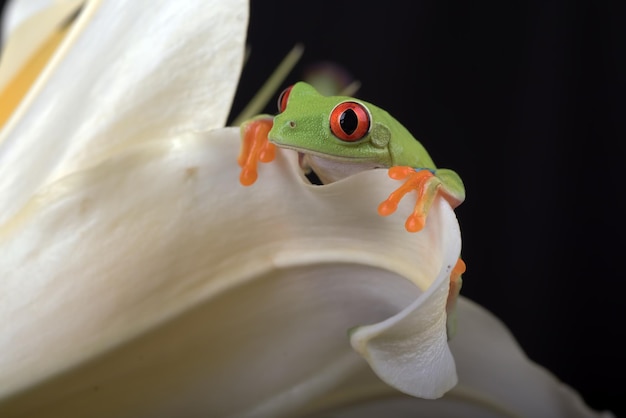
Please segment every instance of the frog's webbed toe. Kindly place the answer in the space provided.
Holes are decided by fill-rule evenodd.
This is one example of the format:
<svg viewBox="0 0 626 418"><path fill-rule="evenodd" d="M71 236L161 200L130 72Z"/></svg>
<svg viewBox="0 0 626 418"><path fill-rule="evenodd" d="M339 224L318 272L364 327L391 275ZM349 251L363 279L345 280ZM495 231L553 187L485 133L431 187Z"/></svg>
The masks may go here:
<svg viewBox="0 0 626 418"><path fill-rule="evenodd" d="M394 166L389 168L388 173L389 177L398 180L404 180L403 184L390 194L388 198L379 204L378 213L382 216L387 216L395 212L400 201L406 194L412 191L417 191L417 199L412 214L406 219L405 228L410 232L418 232L424 227L428 213L436 196L440 193L450 204L453 208L459 205L465 198L464 187L459 177L454 171L446 169L418 169L408 166Z"/></svg>
<svg viewBox="0 0 626 418"><path fill-rule="evenodd" d="M242 169L240 175L240 183L245 186L253 184L256 180L258 176L257 171L257 162L271 162L275 157L275 145L269 142L268 138L268 134L273 125L273 117L265 115L260 116L245 122L241 126L242 145L238 159L238 164Z"/></svg>
<svg viewBox="0 0 626 418"><path fill-rule="evenodd" d="M389 168L388 176L397 180L405 180L403 184L390 194L388 198L379 205L378 211L381 216L387 216L395 212L400 201L406 194L412 191L416 191L418 195L412 214L406 219L405 228L410 232L419 232L424 226L426 221L427 215L441 185L441 181L435 176L431 170L425 169L417 170L408 166L396 166Z"/></svg>

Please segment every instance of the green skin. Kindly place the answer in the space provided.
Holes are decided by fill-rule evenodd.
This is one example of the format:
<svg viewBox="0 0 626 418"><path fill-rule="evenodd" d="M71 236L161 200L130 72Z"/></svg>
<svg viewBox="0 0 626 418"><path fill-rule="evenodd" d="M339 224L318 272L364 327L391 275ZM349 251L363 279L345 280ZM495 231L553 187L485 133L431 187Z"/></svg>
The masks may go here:
<svg viewBox="0 0 626 418"><path fill-rule="evenodd" d="M421 143L415 139L407 129L384 110L374 105L354 98L343 96L322 96L309 84L299 81L291 90L285 111L274 117L273 126L267 138L279 147L296 150L301 154L301 166L306 170L312 168L325 184L366 169L379 168L388 168L394 166L406 166L418 169L428 169L441 181L442 191L455 208L465 199L465 191L462 181L456 172L448 169L438 169ZM362 139L354 142L343 141L335 136L330 129L329 117L335 106L344 101L352 101L364 105L371 115L370 130Z"/></svg>

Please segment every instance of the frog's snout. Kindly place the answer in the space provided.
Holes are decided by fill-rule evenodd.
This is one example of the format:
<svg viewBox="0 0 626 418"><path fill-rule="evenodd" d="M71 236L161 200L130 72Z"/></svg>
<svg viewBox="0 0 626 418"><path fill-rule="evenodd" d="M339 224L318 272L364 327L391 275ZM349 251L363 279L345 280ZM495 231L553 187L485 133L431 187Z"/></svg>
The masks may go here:
<svg viewBox="0 0 626 418"><path fill-rule="evenodd" d="M274 124L278 126L280 130L288 131L292 129L296 128L297 125L295 120L291 118L285 118L285 115L279 115L274 119Z"/></svg>
<svg viewBox="0 0 626 418"><path fill-rule="evenodd" d="M274 127L278 130L287 134L291 131L296 128L297 124L295 118L289 117L291 116L284 113L280 113L274 117Z"/></svg>

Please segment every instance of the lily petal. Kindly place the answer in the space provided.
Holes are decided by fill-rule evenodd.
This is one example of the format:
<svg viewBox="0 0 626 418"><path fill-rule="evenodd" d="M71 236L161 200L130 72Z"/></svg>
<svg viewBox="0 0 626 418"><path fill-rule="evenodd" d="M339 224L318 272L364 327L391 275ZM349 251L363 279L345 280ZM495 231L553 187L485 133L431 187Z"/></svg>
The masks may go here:
<svg viewBox="0 0 626 418"><path fill-rule="evenodd" d="M13 0L6 5L2 18L2 57L0 68L0 90L1 92L16 74L46 41L63 23L69 16L79 8L83 0L40 0L36 1L28 0Z"/></svg>
<svg viewBox="0 0 626 418"><path fill-rule="evenodd" d="M461 245L460 232L452 210L443 199L438 201L439 206L433 217L429 215L428 226L414 248L417 265L416 273L420 275L422 294L400 313L378 324L360 327L352 333L351 340L353 347L365 357L379 376L394 387L408 394L423 398L439 398L457 383L454 361L448 347L446 334L441 332L446 322L445 308L450 285L450 273L459 256Z"/></svg>
<svg viewBox="0 0 626 418"><path fill-rule="evenodd" d="M410 202L399 208L399 219L383 218L376 213L376 203L395 186L383 170L365 172L322 188L304 183L294 154L283 150L274 164L263 166L262 181L250 189L238 185L238 128L225 129L139 145L95 167L73 174L41 190L20 215L20 221L0 231L0 275L6 278L1 320L7 325L0 337L1 396L12 398L5 405L6 413L25 410L37 417L38 408L49 417L80 407L102 411L102 416L132 412L132 417L155 411L151 408L186 405L222 414L262 409L278 413L303 404L331 388L360 363L349 345L347 330L356 326L375 323L397 315L400 319L377 325L374 349L383 353L387 335L403 348L389 347L402 363L416 348L412 332L431 334L438 351L447 351L445 323L445 292L427 290L434 279L454 261L445 258L441 226L458 233L455 215L442 199L433 210L433 217L424 234L407 234L400 219L411 212ZM366 358L383 379L389 379L388 367L398 368L390 354ZM423 315L433 318L427 331L405 327L420 320L406 318ZM427 303L434 294L437 314L416 309L415 299ZM453 360L448 352L440 372L454 374ZM290 393L294 385L312 386L317 389ZM433 369L431 385L439 386L442 381ZM286 392L289 401L272 401ZM48 332L42 332L42 324L55 324ZM139 384L131 399L124 395Z"/></svg>
<svg viewBox="0 0 626 418"><path fill-rule="evenodd" d="M403 418L422 416L434 416L444 418L481 417L544 417L561 418L584 417L588 418L597 417L611 418L613 414L607 411L600 412L590 409L583 401L578 393L560 381L548 371L528 359L507 328L492 314L467 298L460 297L457 305L460 323L459 332L450 343L459 374L459 383L439 400L433 401L407 396L384 384L369 370L361 369L333 391L302 412L303 417L330 416L341 418L362 418L388 416Z"/></svg>
<svg viewBox="0 0 626 418"><path fill-rule="evenodd" d="M0 224L7 221L39 187L73 172L95 164L128 146L170 133L174 134L223 126L227 118L240 72L244 53L243 45L247 23L247 2L243 0L203 2L201 8L195 2L143 1L127 2L122 0L96 1L88 2L51 61L0 134ZM137 16L141 16L141 24L137 24Z"/></svg>

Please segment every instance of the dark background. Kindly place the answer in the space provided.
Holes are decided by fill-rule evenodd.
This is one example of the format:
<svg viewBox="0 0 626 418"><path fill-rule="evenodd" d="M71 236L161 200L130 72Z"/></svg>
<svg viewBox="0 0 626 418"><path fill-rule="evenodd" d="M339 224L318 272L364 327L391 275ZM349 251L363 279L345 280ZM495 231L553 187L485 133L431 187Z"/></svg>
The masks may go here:
<svg viewBox="0 0 626 418"><path fill-rule="evenodd" d="M626 381L624 362L624 237L623 212L626 124L626 77L626 2L529 0L521 2L484 2L428 0L404 1L334 1L252 0L248 43L252 50L243 74L233 113L237 113L296 42L305 45L305 54L284 85L297 81L310 64L327 60L343 65L363 85L356 96L385 108L400 121L425 145L438 166L455 169L465 181L468 199L456 210L463 234L463 254L468 266L462 293L492 311L507 324L530 358L579 391L590 406L625 415ZM266 111L276 112L274 99Z"/></svg>
<svg viewBox="0 0 626 418"><path fill-rule="evenodd" d="M405 125L425 145L438 166L455 169L465 181L468 199L456 210L464 239L463 255L468 265L462 293L490 310L506 323L530 358L579 391L591 408L612 410L618 416L625 415L626 380L624 373L624 262L623 185L626 96L626 2L532 0L517 2L482 2L433 0L337 1L252 0L248 43L251 48L233 110L236 115L292 46L299 41L305 45L305 54L284 86L301 79L305 69L315 62L330 61L343 66L363 84L356 96L385 108ZM273 100L267 111L275 112Z"/></svg>

